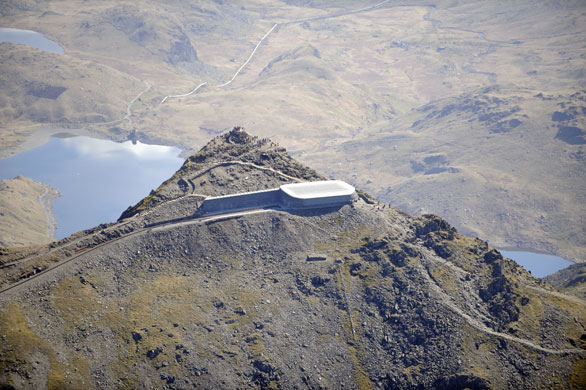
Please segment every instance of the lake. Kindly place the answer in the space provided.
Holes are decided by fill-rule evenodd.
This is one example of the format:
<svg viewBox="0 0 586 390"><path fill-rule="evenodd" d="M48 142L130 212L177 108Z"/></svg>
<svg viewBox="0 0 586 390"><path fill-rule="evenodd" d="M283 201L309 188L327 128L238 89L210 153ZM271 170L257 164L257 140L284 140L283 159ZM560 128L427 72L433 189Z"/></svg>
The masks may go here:
<svg viewBox="0 0 586 390"><path fill-rule="evenodd" d="M500 250L501 254L506 257L510 258L531 272L533 276L540 278L547 276L571 265L574 263L561 257L552 255L527 251L507 250Z"/></svg>
<svg viewBox="0 0 586 390"><path fill-rule="evenodd" d="M78 231L90 228L102 223L116 221L121 214L129 205L133 205L146 196L174 173L185 161L178 157L182 150L174 147L127 142L121 143L81 136L63 138L51 137L47 143L9 158L0 160L0 180L14 177L19 174L49 184L61 192L61 197L54 201L54 212L57 223L56 239L60 239Z"/></svg>
<svg viewBox="0 0 586 390"><path fill-rule="evenodd" d="M64 54L64 49L55 42L48 39L42 34L33 31L8 28L0 28L0 42L8 42L16 44L24 44L38 49L52 52L60 54Z"/></svg>

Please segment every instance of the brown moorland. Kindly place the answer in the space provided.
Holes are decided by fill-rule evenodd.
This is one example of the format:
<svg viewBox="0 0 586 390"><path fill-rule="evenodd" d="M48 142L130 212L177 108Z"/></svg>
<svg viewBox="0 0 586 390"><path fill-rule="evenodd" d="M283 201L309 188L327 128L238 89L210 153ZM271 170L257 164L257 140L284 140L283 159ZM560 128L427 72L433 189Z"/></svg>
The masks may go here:
<svg viewBox="0 0 586 390"><path fill-rule="evenodd" d="M129 120L106 126L102 117L87 127L104 136L121 140L134 130L140 139L182 146L188 154L199 148L209 137L239 124L290 147L295 157L330 175L342 177L411 212L431 212L443 216L466 234L478 235L497 245L539 249L582 262L586 257L584 195L584 70L585 6L580 0L555 4L545 1L488 2L438 1L434 3L390 1L360 12L348 12L378 4L374 2L353 1L331 2L319 1L141 2L140 7L130 2L35 1L6 1L0 9L3 26L38 30L64 47L66 55L78 61L88 61L129 76L132 85L111 87L108 102L111 112L130 113ZM67 119L96 117L99 111L80 94L80 104L63 103ZM32 122L4 116L3 138L13 137L17 128ZM275 23L279 23L259 46L252 59L229 86L218 87L230 79ZM13 72L22 72L21 80L30 79L28 68L14 64ZM207 81L195 94L161 101L167 96L185 94ZM153 86L133 101L147 84ZM90 75L94 83L100 81L97 75ZM64 75L75 85L77 78ZM67 91L54 100L65 99ZM321 19L286 22L317 17Z"/></svg>

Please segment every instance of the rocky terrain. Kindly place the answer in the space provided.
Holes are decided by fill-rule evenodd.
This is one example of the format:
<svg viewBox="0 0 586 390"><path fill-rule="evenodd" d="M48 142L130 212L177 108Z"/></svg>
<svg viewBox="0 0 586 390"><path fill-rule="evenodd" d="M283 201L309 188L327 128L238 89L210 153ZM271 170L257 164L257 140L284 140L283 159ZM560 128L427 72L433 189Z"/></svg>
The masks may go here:
<svg viewBox="0 0 586 390"><path fill-rule="evenodd" d="M582 299L586 299L586 265L585 263L571 265L570 267L566 268L544 278L544 280L562 291L566 293L575 295Z"/></svg>
<svg viewBox="0 0 586 390"><path fill-rule="evenodd" d="M54 240L56 226L52 210L52 204L54 199L59 196L59 192L50 186L19 175L15 178L0 181L0 245L7 247L12 246L26 246L36 244L48 243Z"/></svg>
<svg viewBox="0 0 586 390"><path fill-rule="evenodd" d="M583 299L562 293L534 277L480 239L463 236L437 215L411 216L360 192L356 201L337 208L301 210L268 209L208 217L199 216L197 210L204 196L271 188L283 183L319 179L323 176L295 161L279 146L236 129L218 137L186 161L182 168L148 197L126 211L117 223L100 226L35 251L4 251L0 296L0 383L3 388L241 388L286 389L301 388L396 389L583 388L586 382L586 305ZM42 262L46 268L21 277L13 272Z"/></svg>
<svg viewBox="0 0 586 390"><path fill-rule="evenodd" d="M39 125L46 124L64 127L72 126L77 127L96 123L101 124L111 122L110 126L115 128L114 123L123 122L128 102L145 88L144 84L130 76L107 66L77 59L67 54L57 54L39 50L22 45L15 45L8 43L0 43L0 70L4 76L0 80L1 121L0 130L3 135L0 141L0 147L3 151L22 143Z"/></svg>
<svg viewBox="0 0 586 390"><path fill-rule="evenodd" d="M582 129L586 128L586 91L563 94L546 94L533 91L492 87L453 98L447 98L425 105L393 122L382 124L341 145L324 148L321 154L303 158L316 167L327 166L328 172L372 193L379 199L414 214L431 213L442 215L466 235L489 238L490 244L499 247L533 248L549 253L556 253L578 262L586 260L586 193L584 149L585 139ZM477 162L480 155L484 161Z"/></svg>

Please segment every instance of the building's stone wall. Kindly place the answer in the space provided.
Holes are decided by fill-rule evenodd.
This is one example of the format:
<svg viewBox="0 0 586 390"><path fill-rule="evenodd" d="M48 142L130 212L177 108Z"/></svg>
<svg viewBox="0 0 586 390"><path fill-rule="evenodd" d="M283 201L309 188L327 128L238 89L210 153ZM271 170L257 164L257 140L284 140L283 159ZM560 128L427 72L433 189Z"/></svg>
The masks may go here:
<svg viewBox="0 0 586 390"><path fill-rule="evenodd" d="M339 206L350 202L356 197L355 193L327 196L318 196L307 198L296 197L289 194L281 188L269 190L237 194L218 197L210 197L205 199L200 209L202 214L214 214L234 211L273 207L278 207L284 209L297 209Z"/></svg>

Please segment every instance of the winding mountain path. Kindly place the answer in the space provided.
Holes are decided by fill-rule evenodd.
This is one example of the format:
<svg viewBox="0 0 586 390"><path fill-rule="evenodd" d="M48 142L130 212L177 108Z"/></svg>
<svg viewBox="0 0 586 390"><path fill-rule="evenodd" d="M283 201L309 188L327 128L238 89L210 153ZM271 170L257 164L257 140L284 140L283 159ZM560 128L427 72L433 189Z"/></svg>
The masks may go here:
<svg viewBox="0 0 586 390"><path fill-rule="evenodd" d="M430 253L424 253L421 259L420 267L421 273L436 296L443 304L459 316L471 326L479 331L489 335L494 336L527 346L533 349L550 354L586 354L586 350L577 348L561 349L554 349L541 346L530 340L519 338L506 333L498 332L488 327L480 320L463 311L456 303L453 298L440 287L432 278L426 265L432 262L437 261L437 257Z"/></svg>
<svg viewBox="0 0 586 390"><path fill-rule="evenodd" d="M122 119L128 121L131 130L133 130L132 113L131 111L132 107L136 101L142 97L142 95L151 89L151 85L148 82L144 81L142 81L146 84L146 88L140 93L128 104L127 109L127 113L125 117Z"/></svg>
<svg viewBox="0 0 586 390"><path fill-rule="evenodd" d="M18 286L26 283L52 270L70 262L74 259L82 255L104 246L128 237L153 229L161 230L183 225L217 220L258 213L265 209L260 210L252 210L233 213L229 212L213 216L199 217L194 217L190 220L164 222L155 228L152 226L146 226L122 236L97 245L89 249L62 262L56 264L39 273L32 275L0 290L0 295ZM286 174L278 170L268 167L260 166L254 163L239 161L235 160L215 163L207 166L193 178L197 178L215 168L226 166L237 165L250 167L264 171L273 173L284 178L297 182L303 181L300 179ZM32 255L10 263L0 265L0 269L14 267L42 256L47 256L59 250L69 247L74 247L82 240L88 238L84 236L66 243L60 247L50 249L44 253ZM157 211L157 205L154 208L137 214L121 222L116 225L120 228L132 223L140 216L144 218L150 214ZM167 205L171 203L179 201L187 197L197 197L204 198L210 195L195 193L193 188L192 192L163 203ZM48 194L47 190L42 196Z"/></svg>
<svg viewBox="0 0 586 390"><path fill-rule="evenodd" d="M237 212L230 212L207 217L195 217L190 220L170 223L155 227L143 228L120 237L98 245L68 259L54 265L42 272L0 290L0 296L18 291L18 288L33 281L41 282L43 280L49 280L52 273L66 265L72 263L86 255L105 246L128 239L128 238L144 234L158 232L195 224L200 225L206 224L212 222L236 218L240 218L245 216L263 213L278 213L282 211L271 209L255 209ZM435 296L447 307L454 312L474 328L486 334L524 345L533 349L550 354L585 354L586 351L578 348L560 349L554 349L541 346L530 340L520 338L504 333L495 331L487 326L480 320L463 311L454 301L452 297L448 294L433 280L425 266L426 263L433 262L436 258L430 253L424 253L421 259L420 267L421 273L427 281Z"/></svg>
<svg viewBox="0 0 586 390"><path fill-rule="evenodd" d="M12 293L17 293L18 289L34 281L38 282L44 280L51 280L53 274L56 270L61 269L66 265L70 265L84 256L108 245L126 240L133 237L154 232L163 231L183 226L195 224L202 225L211 222L236 218L248 215L271 212L277 213L281 211L274 209L255 209L237 212L231 212L203 217L194 217L190 220L177 222L173 222L155 227L147 227L139 229L122 236L97 245L67 259L53 265L41 272L19 281L0 290L0 297Z"/></svg>
<svg viewBox="0 0 586 390"><path fill-rule="evenodd" d="M122 118L106 122L94 123L97 125L111 125L126 121L130 124L131 131L133 127L132 124L133 123L131 118L132 114L131 110L133 105L148 91L153 87L147 82L141 79L141 82L145 84L146 88L143 90L129 102L126 108L126 115ZM79 124L86 124L88 123L79 122Z"/></svg>
<svg viewBox="0 0 586 390"><path fill-rule="evenodd" d="M218 88L222 88L232 83L242 70L250 61L263 41L270 35L279 24L280 23L275 23L272 27L260 40L257 44L248 58L244 63L235 73L231 79L227 82L223 84L217 86Z"/></svg>
<svg viewBox="0 0 586 390"><path fill-rule="evenodd" d="M538 292L542 294L554 296L558 298L564 299L583 306L586 306L586 302L575 296L568 295L557 291L552 291L548 290L535 286L525 286L527 287Z"/></svg>
<svg viewBox="0 0 586 390"><path fill-rule="evenodd" d="M230 80L222 84L215 86L215 88L224 88L232 83L253 58L263 41L268 38L271 33L279 26L335 18L360 13L367 12L379 8L391 0L385 0L374 5L352 10L326 15L307 18L276 22L272 26L258 42L247 59L234 74ZM133 130L132 111L133 105L147 92L153 87L145 80L139 80L146 85L146 88L142 91L129 102L126 108L126 115L122 118L105 122L97 122L93 123L83 122L76 122L70 124L81 125L85 125L92 124L98 126L108 126L127 121L131 131ZM194 94L209 83L204 81L189 92L181 94L165 95L159 104L165 104L169 99L186 97ZM40 125L33 125L32 127L36 127ZM42 125L48 125L46 123Z"/></svg>
<svg viewBox="0 0 586 390"><path fill-rule="evenodd" d="M231 84L252 59L260 46L278 26L282 26L313 21L329 19L370 11L380 7L391 0L385 0L374 5L352 10L337 13L333 14L285 21L280 22L276 22L258 42L247 59L238 69L234 74L231 79L224 83L216 86L216 88L223 88ZM185 94L172 95L168 95L163 98L160 104L164 103L170 98L178 98L188 96L193 94L201 87L208 83L204 82L190 92Z"/></svg>
<svg viewBox="0 0 586 390"><path fill-rule="evenodd" d="M41 206L46 217L47 223L47 236L52 240L54 240L56 232L57 225L55 217L52 208L52 203L55 198L60 196L60 193L49 185L45 183L41 183L44 189L44 193L39 196L39 202Z"/></svg>
<svg viewBox="0 0 586 390"><path fill-rule="evenodd" d="M253 209L242 211L221 213L212 216L194 217L180 221L172 221L153 227L144 227L109 241L97 245L52 266L44 271L6 287L0 291L0 297L17 292L25 285L34 281L39 282L54 280L54 272L66 265L71 265L88 254L101 248L139 235L155 233L190 225L202 225L213 222L237 218L263 213L280 213L284 211L276 209ZM440 261L443 265L447 265L454 271L458 273L467 273L465 271L453 264L440 260L429 251L424 251L420 257L421 261L418 266L422 275L427 282L433 294L440 302L459 316L472 327L483 333L523 345L544 353L559 355L566 354L586 354L585 350L577 348L554 349L539 345L533 341L516 337L506 333L498 332L488 327L483 321L487 320L485 316L480 314L475 310L470 311L473 315L464 311L447 292L442 289L433 279L428 268L430 263ZM562 298L568 298L565 294L553 294ZM540 292L548 292L538 288L534 289Z"/></svg>
<svg viewBox="0 0 586 390"><path fill-rule="evenodd" d="M233 165L246 166L255 168L261 170L274 173L287 179L292 180L296 182L301 182L302 180L298 178L288 175L282 172L269 167L264 167L253 163L240 161L229 161L225 162L221 162L213 164L206 168L190 179L192 180L197 178L207 173L214 168Z"/></svg>
<svg viewBox="0 0 586 390"><path fill-rule="evenodd" d="M165 96L162 100L160 104L164 104L167 99L170 98L176 98L185 97L193 94L200 88L207 84L207 82L204 82L200 84L195 88L191 91L187 93L183 94L175 95L171 95Z"/></svg>

